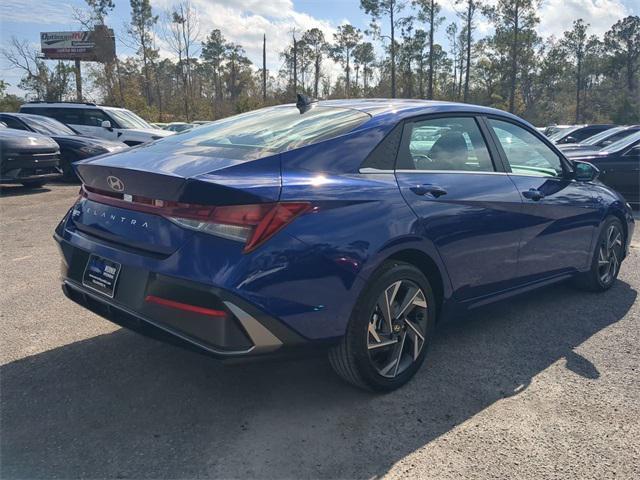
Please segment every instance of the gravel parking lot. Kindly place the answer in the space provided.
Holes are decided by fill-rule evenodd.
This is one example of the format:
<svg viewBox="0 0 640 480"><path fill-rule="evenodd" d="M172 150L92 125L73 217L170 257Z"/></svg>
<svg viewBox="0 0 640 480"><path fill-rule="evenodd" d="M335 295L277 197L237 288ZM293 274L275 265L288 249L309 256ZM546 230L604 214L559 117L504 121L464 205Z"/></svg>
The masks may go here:
<svg viewBox="0 0 640 480"><path fill-rule="evenodd" d="M409 385L391 394L378 396L354 390L335 376L324 358L230 366L125 331L65 300L59 286L59 257L51 237L54 227L76 197L78 186L53 185L32 193L20 187L3 189L0 205L1 429L0 478L365 478L386 476L390 478L640 478L640 301L640 245L638 238L615 286L604 294L584 294L562 284L479 311L471 318L443 326L423 369Z"/></svg>

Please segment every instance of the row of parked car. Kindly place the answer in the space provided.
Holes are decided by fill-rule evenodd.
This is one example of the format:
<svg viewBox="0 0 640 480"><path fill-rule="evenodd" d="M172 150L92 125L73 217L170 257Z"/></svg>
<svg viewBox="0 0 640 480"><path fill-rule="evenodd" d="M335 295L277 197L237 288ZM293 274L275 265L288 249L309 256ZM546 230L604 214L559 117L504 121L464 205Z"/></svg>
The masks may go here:
<svg viewBox="0 0 640 480"><path fill-rule="evenodd" d="M18 113L0 113L0 183L19 183L29 187L40 187L52 179L63 177L67 180L72 180L76 177L71 164L77 161L99 155L121 151L125 149L174 134L175 132L155 128L144 120L127 109L101 106L91 103L63 103L32 102L23 105Z"/></svg>
<svg viewBox="0 0 640 480"><path fill-rule="evenodd" d="M600 180L620 192L630 204L640 204L640 125L590 124L592 125L558 125L547 127L543 131L569 159L591 162L600 170Z"/></svg>

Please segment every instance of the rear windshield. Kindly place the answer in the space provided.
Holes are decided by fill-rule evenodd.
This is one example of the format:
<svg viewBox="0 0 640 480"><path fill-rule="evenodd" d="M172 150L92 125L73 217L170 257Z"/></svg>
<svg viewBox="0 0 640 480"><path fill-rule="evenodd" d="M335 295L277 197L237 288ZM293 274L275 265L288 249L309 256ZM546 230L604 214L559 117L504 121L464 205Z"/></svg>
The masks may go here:
<svg viewBox="0 0 640 480"><path fill-rule="evenodd" d="M213 122L179 135L165 138L162 142L174 142L189 146L208 147L215 149L217 155L245 159L283 152L339 136L352 130L370 118L368 114L356 110L332 107L314 106L302 114L295 106L279 106L265 108Z"/></svg>

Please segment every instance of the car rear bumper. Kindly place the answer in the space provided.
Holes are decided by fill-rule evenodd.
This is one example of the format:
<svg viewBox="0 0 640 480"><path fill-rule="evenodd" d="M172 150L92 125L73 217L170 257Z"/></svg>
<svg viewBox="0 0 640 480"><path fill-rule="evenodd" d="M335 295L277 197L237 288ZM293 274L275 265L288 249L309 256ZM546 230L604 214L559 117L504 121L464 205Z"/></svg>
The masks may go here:
<svg viewBox="0 0 640 480"><path fill-rule="evenodd" d="M304 339L280 322L239 297L219 288L155 273L138 267L123 265L114 297L110 298L82 284L82 278L89 253L70 244L56 234L55 239L60 245L63 254L62 275L62 289L69 299L114 323L147 336L222 359L227 358L248 357L293 351L307 343ZM150 297L166 300L168 304L191 306L201 309L225 313L219 316L212 316L196 311L190 311L147 301Z"/></svg>

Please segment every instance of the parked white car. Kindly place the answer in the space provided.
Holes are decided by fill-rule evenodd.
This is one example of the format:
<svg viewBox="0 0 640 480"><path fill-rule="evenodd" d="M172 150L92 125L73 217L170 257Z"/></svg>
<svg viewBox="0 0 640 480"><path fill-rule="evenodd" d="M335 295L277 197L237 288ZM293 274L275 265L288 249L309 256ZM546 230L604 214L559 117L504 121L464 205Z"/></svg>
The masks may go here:
<svg viewBox="0 0 640 480"><path fill-rule="evenodd" d="M153 128L150 124L134 113L124 108L101 106L93 103L41 102L32 102L21 105L20 112L51 117L71 127L84 135L119 141L131 146L137 145L162 138L174 134L174 132Z"/></svg>

